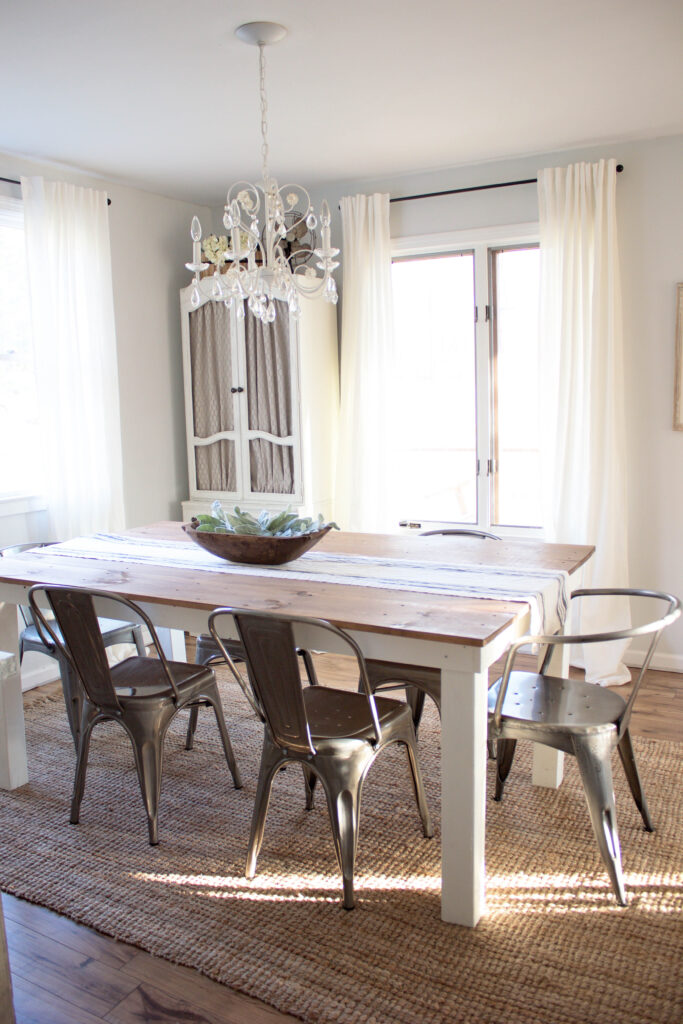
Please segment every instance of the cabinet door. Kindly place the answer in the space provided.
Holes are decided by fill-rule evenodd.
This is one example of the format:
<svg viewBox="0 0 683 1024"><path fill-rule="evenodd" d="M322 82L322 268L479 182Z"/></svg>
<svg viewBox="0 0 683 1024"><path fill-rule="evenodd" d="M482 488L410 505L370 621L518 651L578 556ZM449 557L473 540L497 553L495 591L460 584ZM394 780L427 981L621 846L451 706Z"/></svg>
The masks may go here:
<svg viewBox="0 0 683 1024"><path fill-rule="evenodd" d="M240 490L238 438L238 423L233 380L237 374L234 339L230 315L223 303L209 301L189 313L189 394L190 406L188 428L190 447L190 493L232 494L238 496Z"/></svg>
<svg viewBox="0 0 683 1024"><path fill-rule="evenodd" d="M248 312L242 324L244 329L244 345L241 351L246 388L243 396L244 434L243 455L245 494L288 497L292 501L301 500L301 484L299 438L298 378L296 328L290 318L286 302L276 300L277 316L272 324L264 324Z"/></svg>

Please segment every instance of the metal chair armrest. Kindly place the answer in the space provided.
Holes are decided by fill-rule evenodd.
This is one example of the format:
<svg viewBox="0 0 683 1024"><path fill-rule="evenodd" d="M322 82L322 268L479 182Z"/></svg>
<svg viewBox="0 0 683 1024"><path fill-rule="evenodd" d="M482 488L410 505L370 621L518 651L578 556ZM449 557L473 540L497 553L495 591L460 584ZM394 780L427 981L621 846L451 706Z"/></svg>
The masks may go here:
<svg viewBox="0 0 683 1024"><path fill-rule="evenodd" d="M493 715L494 725L497 730L500 726L504 700L514 660L520 648L527 645L540 645L549 647L540 670L543 674L553 648L559 644L581 644L607 642L632 638L649 634L655 634L652 641L640 672L639 682L649 664L660 633L681 615L681 604L678 598L670 594L662 592L630 588L581 588L572 593L571 598L602 596L621 596L654 598L669 602L668 609L664 616L636 627L592 634L575 634L529 635L520 638L511 645L507 657Z"/></svg>

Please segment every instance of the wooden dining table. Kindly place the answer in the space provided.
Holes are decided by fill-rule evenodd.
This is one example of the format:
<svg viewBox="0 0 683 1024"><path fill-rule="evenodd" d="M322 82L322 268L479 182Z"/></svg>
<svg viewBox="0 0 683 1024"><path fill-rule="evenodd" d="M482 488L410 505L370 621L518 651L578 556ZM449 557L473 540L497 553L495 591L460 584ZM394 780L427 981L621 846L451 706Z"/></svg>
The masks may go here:
<svg viewBox="0 0 683 1024"><path fill-rule="evenodd" d="M0 559L0 649L16 654L18 639L16 604L25 604L28 590L34 583L79 586L120 594L142 605L156 626L167 631L167 651L177 658L184 658L184 630L197 635L206 631L209 611L223 605L323 618L352 633L367 657L437 668L441 670L442 784L442 918L449 922L474 927L485 909L485 796L488 669L529 626L530 606L524 602L397 589L271 576L240 574L221 561L219 572L146 561L142 564L45 548ZM333 532L324 537L315 551L463 567L492 566L502 571L523 569L568 572L571 589L580 585L581 569L594 552L591 546L550 544L532 540L482 540L460 536L428 537ZM20 671L6 671L0 681L0 787L11 790L28 782L28 772ZM162 522L128 531L124 536L140 540L192 544L176 522ZM536 747L533 780L538 784L559 785L562 758L546 748ZM306 634L297 640L305 647ZM319 650L319 630L314 637Z"/></svg>

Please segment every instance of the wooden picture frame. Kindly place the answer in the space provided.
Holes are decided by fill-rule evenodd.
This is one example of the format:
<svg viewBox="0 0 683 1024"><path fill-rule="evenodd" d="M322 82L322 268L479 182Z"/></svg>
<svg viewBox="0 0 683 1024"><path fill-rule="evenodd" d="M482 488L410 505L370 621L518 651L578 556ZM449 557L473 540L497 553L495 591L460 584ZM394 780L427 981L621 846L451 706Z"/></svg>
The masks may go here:
<svg viewBox="0 0 683 1024"><path fill-rule="evenodd" d="M678 283L677 288L677 298L675 358L674 405L674 416L673 423L674 429L683 431L683 283Z"/></svg>

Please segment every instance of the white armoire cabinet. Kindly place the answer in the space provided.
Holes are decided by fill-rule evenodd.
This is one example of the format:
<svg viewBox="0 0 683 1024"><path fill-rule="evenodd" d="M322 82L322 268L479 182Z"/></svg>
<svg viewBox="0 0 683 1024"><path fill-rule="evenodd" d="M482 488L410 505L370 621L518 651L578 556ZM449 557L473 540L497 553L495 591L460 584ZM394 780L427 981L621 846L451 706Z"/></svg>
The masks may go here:
<svg viewBox="0 0 683 1024"><path fill-rule="evenodd" d="M183 520L209 510L215 498L230 510L235 504L251 512L291 507L307 514L322 513L326 519L333 517L333 486L339 398L336 308L321 300L302 298L300 319L290 317L286 302L276 301L277 313L274 324L263 324L248 312L242 320L221 301L204 298L196 309L190 304L191 286L181 290L182 341L190 499L182 503Z"/></svg>

